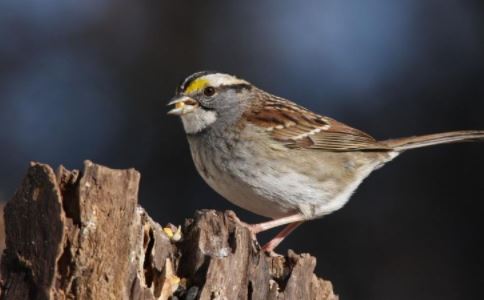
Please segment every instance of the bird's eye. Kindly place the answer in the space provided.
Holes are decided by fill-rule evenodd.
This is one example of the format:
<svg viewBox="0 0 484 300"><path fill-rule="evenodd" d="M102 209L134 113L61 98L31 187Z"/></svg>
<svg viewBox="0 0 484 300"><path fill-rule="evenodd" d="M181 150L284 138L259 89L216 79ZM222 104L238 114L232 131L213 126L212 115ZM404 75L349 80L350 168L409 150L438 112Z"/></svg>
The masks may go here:
<svg viewBox="0 0 484 300"><path fill-rule="evenodd" d="M215 88L214 88L210 86L208 87L206 87L203 92L205 96L210 97L214 95L215 93Z"/></svg>

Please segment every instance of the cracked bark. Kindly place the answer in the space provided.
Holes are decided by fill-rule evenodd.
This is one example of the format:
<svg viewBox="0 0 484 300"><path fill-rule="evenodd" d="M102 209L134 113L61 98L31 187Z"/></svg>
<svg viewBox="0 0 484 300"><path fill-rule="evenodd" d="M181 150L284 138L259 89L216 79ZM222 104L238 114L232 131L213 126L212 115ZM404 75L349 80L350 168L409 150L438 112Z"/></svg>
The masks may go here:
<svg viewBox="0 0 484 300"><path fill-rule="evenodd" d="M48 165L32 163L25 178L13 198L5 207L6 246L1 263L1 299L255 299L313 299L332 300L336 299L330 282L319 278L313 273L317 259L307 254L296 254L291 251L284 257L267 257L252 240L247 229L235 223L226 213L209 210L198 211L192 219L187 219L182 228L180 241L172 236L173 226L164 228L152 220L143 209L137 205L138 187L140 175L136 170L114 170L86 161L82 172L65 170L62 166L55 172Z"/></svg>

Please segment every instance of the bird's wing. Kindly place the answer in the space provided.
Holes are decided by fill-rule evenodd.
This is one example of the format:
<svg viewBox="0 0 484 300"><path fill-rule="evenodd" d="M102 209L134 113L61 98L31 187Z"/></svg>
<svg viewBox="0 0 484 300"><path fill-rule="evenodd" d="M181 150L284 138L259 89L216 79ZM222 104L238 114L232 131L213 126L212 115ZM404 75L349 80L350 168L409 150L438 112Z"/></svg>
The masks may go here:
<svg viewBox="0 0 484 300"><path fill-rule="evenodd" d="M368 134L330 118L316 114L294 103L284 99L273 96L266 98L257 105L245 113L246 119L250 122L266 129L274 140L279 142L290 148L306 148L319 149L329 151L360 151L383 150L391 150L388 146L381 144Z"/></svg>

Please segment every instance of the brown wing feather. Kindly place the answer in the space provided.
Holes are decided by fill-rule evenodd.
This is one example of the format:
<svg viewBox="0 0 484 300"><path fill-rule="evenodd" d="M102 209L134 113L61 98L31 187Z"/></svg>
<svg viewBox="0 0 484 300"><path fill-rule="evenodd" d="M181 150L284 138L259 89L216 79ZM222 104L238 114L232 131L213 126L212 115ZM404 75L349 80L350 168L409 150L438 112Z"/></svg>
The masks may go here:
<svg viewBox="0 0 484 300"><path fill-rule="evenodd" d="M245 116L249 122L265 128L271 135L273 139L284 144L290 148L308 148L319 149L329 151L354 151L377 150L391 150L388 146L381 144L369 135L333 119L316 114L294 103L284 99L269 95L265 95L258 104L250 110L246 112Z"/></svg>

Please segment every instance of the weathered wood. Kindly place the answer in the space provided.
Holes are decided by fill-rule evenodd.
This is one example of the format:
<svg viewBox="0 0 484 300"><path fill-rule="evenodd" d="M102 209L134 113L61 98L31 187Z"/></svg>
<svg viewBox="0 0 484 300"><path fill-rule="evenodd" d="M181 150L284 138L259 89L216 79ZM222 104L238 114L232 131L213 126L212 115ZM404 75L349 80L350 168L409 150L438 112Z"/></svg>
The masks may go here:
<svg viewBox="0 0 484 300"><path fill-rule="evenodd" d="M82 174L77 171L69 171L60 166L56 174L48 165L33 163L17 192L5 208L6 246L1 263L1 299L229 299L314 299L333 300L338 298L333 294L331 283L316 277L314 273L316 259L307 254L298 255L290 251L286 257L270 257L262 253L246 228L233 221L230 214L211 210L198 211L192 219L188 219L178 233L173 224L163 228L151 219L141 207L137 206L137 198L140 175L134 170L113 170L86 161Z"/></svg>

